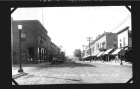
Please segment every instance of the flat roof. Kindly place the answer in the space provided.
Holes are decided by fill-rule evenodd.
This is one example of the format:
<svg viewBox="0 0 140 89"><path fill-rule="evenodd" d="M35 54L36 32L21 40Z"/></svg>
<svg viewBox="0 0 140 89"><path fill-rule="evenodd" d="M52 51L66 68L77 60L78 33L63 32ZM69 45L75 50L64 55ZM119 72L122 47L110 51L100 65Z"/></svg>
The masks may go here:
<svg viewBox="0 0 140 89"><path fill-rule="evenodd" d="M43 27L44 30L47 34L48 32L45 28L41 23L39 20L13 20L13 22L35 22L40 23L38 24L42 26L40 27Z"/></svg>

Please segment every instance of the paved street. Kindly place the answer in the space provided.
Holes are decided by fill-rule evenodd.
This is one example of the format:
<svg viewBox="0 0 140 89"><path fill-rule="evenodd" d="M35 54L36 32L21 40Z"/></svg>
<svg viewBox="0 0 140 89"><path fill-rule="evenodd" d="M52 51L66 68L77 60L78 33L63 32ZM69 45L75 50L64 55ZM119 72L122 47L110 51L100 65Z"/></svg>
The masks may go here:
<svg viewBox="0 0 140 89"><path fill-rule="evenodd" d="M56 65L42 64L34 66L24 66L23 68L25 72L30 73L27 75L23 76L16 79L15 79L20 85L33 84L71 84L75 83L79 84L88 83L124 83L128 81L132 76L132 66L122 65L112 65L100 63L91 62L93 63L87 62L77 61L75 62L66 62L62 64ZM16 68L15 66L13 69Z"/></svg>

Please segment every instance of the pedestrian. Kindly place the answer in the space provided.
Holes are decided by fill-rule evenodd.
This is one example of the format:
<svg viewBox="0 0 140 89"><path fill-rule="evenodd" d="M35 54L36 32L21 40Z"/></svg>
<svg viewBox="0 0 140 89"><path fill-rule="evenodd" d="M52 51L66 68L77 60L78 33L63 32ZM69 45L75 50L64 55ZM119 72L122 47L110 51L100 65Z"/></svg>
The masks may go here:
<svg viewBox="0 0 140 89"><path fill-rule="evenodd" d="M115 63L120 61L119 60L118 55L117 54L115 57Z"/></svg>

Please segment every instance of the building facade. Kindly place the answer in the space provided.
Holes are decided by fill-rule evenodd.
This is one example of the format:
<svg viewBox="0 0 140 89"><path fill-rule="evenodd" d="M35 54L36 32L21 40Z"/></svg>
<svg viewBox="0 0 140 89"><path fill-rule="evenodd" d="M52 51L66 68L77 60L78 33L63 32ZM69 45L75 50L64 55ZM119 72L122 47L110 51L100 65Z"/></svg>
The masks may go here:
<svg viewBox="0 0 140 89"><path fill-rule="evenodd" d="M19 33L18 26L19 24L22 25L22 33L24 33L26 37L21 39L21 57L22 63L38 63L40 61L48 61L48 55L49 57L48 53L50 52L51 39L47 34L48 32L47 31L41 23L37 20L15 20L13 21L12 22L13 41L13 63L18 63L19 57Z"/></svg>
<svg viewBox="0 0 140 89"><path fill-rule="evenodd" d="M125 61L132 61L132 30L128 27L130 26L127 26L121 30L118 32L117 31L118 37L118 48L122 50L118 53L121 55L121 59Z"/></svg>
<svg viewBox="0 0 140 89"><path fill-rule="evenodd" d="M92 54L97 53L101 51L106 50L115 46L117 46L117 34L108 32L106 32L101 35L102 36L97 37L95 41L93 41L91 45L94 45L90 47L92 48L90 49L94 49L92 51Z"/></svg>
<svg viewBox="0 0 140 89"><path fill-rule="evenodd" d="M129 27L126 27L123 29L118 32L117 31L118 37L118 48L127 47L127 46L132 47L132 36L130 35L131 33L131 31L129 31Z"/></svg>
<svg viewBox="0 0 140 89"><path fill-rule="evenodd" d="M113 47L117 47L118 46L117 42L118 40L117 39L117 35L118 34L109 32L105 32L101 35L97 36L95 40L91 42L90 46L91 44L90 49L89 48L88 46L86 50L87 51L90 52L90 51L87 50L90 50L91 49L91 57L92 55L93 57L95 53L96 54L102 51L104 51L108 49Z"/></svg>

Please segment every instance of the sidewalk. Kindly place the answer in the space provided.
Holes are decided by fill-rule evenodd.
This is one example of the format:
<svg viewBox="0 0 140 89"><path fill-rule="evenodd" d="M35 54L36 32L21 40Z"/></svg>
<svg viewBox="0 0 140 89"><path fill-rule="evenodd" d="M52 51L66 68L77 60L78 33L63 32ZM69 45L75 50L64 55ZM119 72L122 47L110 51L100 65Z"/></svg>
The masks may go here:
<svg viewBox="0 0 140 89"><path fill-rule="evenodd" d="M36 67L42 66L43 65L47 65L45 64L49 65L50 63L51 62L43 63L44 62L37 64L22 64L22 68L24 72L25 73L18 73L19 68L19 64L16 64L12 65L12 77L15 78L19 77L23 75L27 75L30 70Z"/></svg>
<svg viewBox="0 0 140 89"><path fill-rule="evenodd" d="M120 62L117 62L113 61L109 62L97 61L93 61L90 63L98 63L105 64L116 65L120 65ZM132 63L128 62L122 61L123 65L132 66ZM84 61L87 62L91 62L89 61Z"/></svg>

